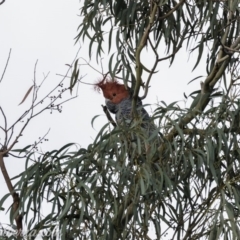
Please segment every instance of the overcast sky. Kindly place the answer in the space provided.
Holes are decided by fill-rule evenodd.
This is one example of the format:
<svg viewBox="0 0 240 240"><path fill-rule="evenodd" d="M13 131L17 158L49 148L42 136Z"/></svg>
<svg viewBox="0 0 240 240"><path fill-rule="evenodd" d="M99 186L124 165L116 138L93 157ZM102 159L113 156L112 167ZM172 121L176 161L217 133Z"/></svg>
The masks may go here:
<svg viewBox="0 0 240 240"><path fill-rule="evenodd" d="M65 74L68 68L65 64L71 64L81 44L76 44L74 39L77 34L77 28L82 20L79 16L80 3L76 0L8 0L0 6L0 78L4 69L10 48L12 52L5 76L0 86L0 104L6 113L9 124L17 120L22 113L30 106L31 98L27 99L22 105L18 106L26 92L32 84L34 73L34 66L37 60L37 82L41 82L45 75L50 72L41 93L48 92L61 78L56 74ZM102 111L101 104L105 104L101 94L94 92L92 86L80 84L77 98L63 105L63 112L60 114L56 112L46 112L34 120L28 127L15 148L19 148L31 144L50 129L48 136L49 141L40 146L43 151L56 149L70 142L75 142L85 147L93 140L101 126L106 123L106 118ZM151 84L148 96L144 102L146 104L152 104L152 111L156 108L155 102L163 100L168 103L175 101L183 102L183 92L190 93L200 86L199 81L190 85L186 84L193 78L206 73L198 70L191 74L195 61L193 57L189 59L188 53L183 48L170 69L168 62L162 63ZM5 159L6 166L11 176L18 174L24 169L25 159L14 159L10 157ZM101 76L86 66L80 68L80 75L85 76L83 81L93 83ZM79 56L88 59L88 43L82 43ZM8 192L1 173L0 176L0 198ZM98 114L102 115L96 121L95 130L91 125L91 119ZM107 72L108 54L103 61L105 72ZM6 222L4 213L0 212L0 223ZM151 58L147 54L145 60L150 62ZM100 65L92 64L101 71ZM2 127L3 119L0 115L0 124Z"/></svg>

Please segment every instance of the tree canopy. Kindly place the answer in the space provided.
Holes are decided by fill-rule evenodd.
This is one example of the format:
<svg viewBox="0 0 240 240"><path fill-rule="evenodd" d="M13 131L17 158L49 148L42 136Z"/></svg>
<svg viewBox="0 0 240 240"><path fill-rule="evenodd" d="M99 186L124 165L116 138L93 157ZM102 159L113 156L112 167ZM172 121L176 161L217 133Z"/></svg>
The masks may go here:
<svg viewBox="0 0 240 240"><path fill-rule="evenodd" d="M59 231L62 239L238 239L240 234L240 174L239 170L240 156L239 144L240 122L239 79L240 27L240 5L238 0L195 0L138 1L134 0L91 0L83 2L80 12L81 20L75 41L89 42L89 58L95 57L99 63L106 52L110 54L108 72L102 73L102 77L118 78L133 91L132 105L135 110L138 97L145 98L150 92L148 88L153 77L159 74L158 67L162 61L168 61L171 65L182 47L186 47L186 54L197 53L193 70L201 63L206 65L205 77L198 88L188 96L189 107L182 107L176 102L169 104L161 102L152 117L161 133L162 143L158 146L152 145L147 152L143 147L142 142L150 143L154 135L145 140L137 120L137 115L133 114L133 124L129 127L111 125L110 115L92 143L86 148L73 149L74 144L70 143L59 149L40 154L27 147L16 151L22 156L26 156L26 170L17 177L18 181L14 188L19 195L19 206L9 215L12 220L19 214L27 225L28 236L44 231ZM71 92L79 82L78 60L76 60L69 88ZM129 160L129 152L135 156L144 155L147 161L141 162ZM153 59L151 68L147 67L142 55L144 51ZM52 207L48 215L42 217L40 209L46 204ZM12 149L5 145L1 153L2 160ZM131 135L137 136L135 142L128 141ZM140 87L144 90L143 96L139 96ZM4 205L4 197L0 203L0 207ZM54 236L46 236L46 239L54 239ZM37 159L33 165L31 159Z"/></svg>

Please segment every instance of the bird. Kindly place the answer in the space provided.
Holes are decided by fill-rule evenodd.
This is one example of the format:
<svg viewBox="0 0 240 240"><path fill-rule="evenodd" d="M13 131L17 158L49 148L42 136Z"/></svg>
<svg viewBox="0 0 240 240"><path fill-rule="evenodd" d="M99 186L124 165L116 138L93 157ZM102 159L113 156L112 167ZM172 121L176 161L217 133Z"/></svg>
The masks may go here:
<svg viewBox="0 0 240 240"><path fill-rule="evenodd" d="M137 118L134 119L132 112L132 103L133 93L130 88L126 88L124 84L120 84L116 79L111 79L107 78L102 80L97 81L94 85L95 90L102 93L105 99L106 106L111 113L115 114L115 119L118 126L123 128L126 130L134 129L134 134L131 134L130 139L131 145L131 151L133 151L133 144L136 148L136 138L140 139L141 145L141 150L138 146L138 160L140 155L145 155L149 148L155 146L155 150L160 144L161 140L158 134L158 129L152 120L148 113L143 106L141 99L138 96L136 105L137 113ZM131 157L134 154L127 154ZM128 133L132 133L130 130ZM136 153L134 155L136 158ZM144 159L142 157L142 162Z"/></svg>
<svg viewBox="0 0 240 240"><path fill-rule="evenodd" d="M103 95L105 98L105 102L108 109L111 113L115 114L115 119L118 125L120 125L124 123L130 124L131 123L133 119L132 114L132 95L133 95L130 89L126 88L123 84L121 84L116 80L107 79L103 79L94 84L96 90L99 92L102 90ZM152 124L151 125L151 120L149 115L147 111L143 107L141 99L138 96L137 101L137 105L136 103L138 115L142 121L142 122L147 123L152 127L151 130L155 130L156 126ZM146 124L145 127L147 127Z"/></svg>

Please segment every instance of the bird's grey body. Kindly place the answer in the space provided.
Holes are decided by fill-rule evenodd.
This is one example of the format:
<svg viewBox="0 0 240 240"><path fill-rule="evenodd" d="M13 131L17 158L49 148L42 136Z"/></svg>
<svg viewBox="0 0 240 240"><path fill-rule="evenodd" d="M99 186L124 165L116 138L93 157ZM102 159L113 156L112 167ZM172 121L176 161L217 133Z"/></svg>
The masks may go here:
<svg viewBox="0 0 240 240"><path fill-rule="evenodd" d="M121 103L115 104L110 101L106 99L106 105L108 109L111 113L115 114L115 119L118 125L123 125L130 126L132 122L133 117L132 112L132 99L129 95L129 97L124 99L120 102ZM145 109L142 104L142 102L138 97L137 105L137 109L139 120L141 124L141 126L145 131L146 134L147 132L147 137L150 137L155 130L157 129L151 118L148 113Z"/></svg>

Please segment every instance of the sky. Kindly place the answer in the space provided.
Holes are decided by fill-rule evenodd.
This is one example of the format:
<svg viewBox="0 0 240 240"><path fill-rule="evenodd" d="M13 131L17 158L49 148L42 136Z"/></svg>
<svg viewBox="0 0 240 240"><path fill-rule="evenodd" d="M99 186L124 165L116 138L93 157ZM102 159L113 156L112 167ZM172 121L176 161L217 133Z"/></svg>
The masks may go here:
<svg viewBox="0 0 240 240"><path fill-rule="evenodd" d="M64 75L68 69L67 64L71 64L81 46L79 56L88 60L88 42L76 43L74 39L77 34L77 29L81 21L79 16L81 4L76 0L7 0L4 4L0 5L0 78L4 68L11 48L11 55L6 72L0 86L0 106L2 106L7 117L8 125L16 121L29 107L31 103L31 97L27 98L23 104L19 105L27 91L33 85L34 73L34 67L37 61L36 75L37 83L41 82L45 76L49 73L38 95L43 96L62 79L59 75ZM35 118L26 129L15 148L20 148L33 143L49 131L47 136L48 140L39 146L43 152L59 148L68 143L73 142L85 147L92 142L100 129L107 121L101 106L104 102L103 95L94 92L92 85L79 84L78 97L64 104L62 113L47 111ZM143 104L152 104L148 111L154 111L157 101L164 101L168 103L178 101L184 105L183 91L187 94L199 89L200 80L188 85L189 81L197 76L206 74L204 70L200 68L192 73L192 69L195 63L194 56L190 57L186 49L181 49L171 69L168 62L164 62L158 67L159 72L154 77L147 97ZM5 158L6 167L12 177L24 170L25 159ZM80 66L80 76L84 76L83 81L89 83L93 83L101 76L95 71L87 66ZM7 188L1 173L0 176L0 198L7 193ZM107 53L103 60L103 66L106 73L109 57ZM0 211L0 222L7 222L8 217ZM91 120L95 115L101 115L95 120L94 129L91 124ZM145 53L144 60L151 63L151 56ZM101 67L92 61L92 65L101 72ZM0 115L0 125L3 125L3 117ZM1 143L4 137L0 132Z"/></svg>

